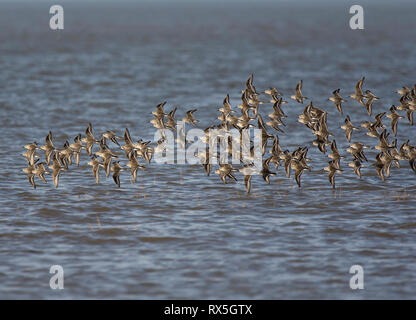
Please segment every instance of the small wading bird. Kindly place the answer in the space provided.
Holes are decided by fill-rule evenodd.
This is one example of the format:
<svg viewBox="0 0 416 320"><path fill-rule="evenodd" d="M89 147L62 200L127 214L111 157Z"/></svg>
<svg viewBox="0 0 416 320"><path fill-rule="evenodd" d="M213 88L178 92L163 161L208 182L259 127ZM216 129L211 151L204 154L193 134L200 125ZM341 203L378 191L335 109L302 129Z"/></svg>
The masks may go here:
<svg viewBox="0 0 416 320"><path fill-rule="evenodd" d="M365 105L364 99L365 97L363 93L362 86L365 79L365 77L362 77L357 83L355 87L355 92L349 96L358 102L363 105Z"/></svg>
<svg viewBox="0 0 416 320"><path fill-rule="evenodd" d="M43 150L45 154L45 159L47 164L49 165L50 163L51 157L55 149L52 139L52 133L50 130L49 132L45 139L45 145L43 146L41 146L41 150Z"/></svg>
<svg viewBox="0 0 416 320"><path fill-rule="evenodd" d="M24 172L26 173L29 183L31 184L34 189L36 189L36 184L34 179L35 175L34 173L35 167L35 163L39 160L37 160L32 163L29 163L27 168L24 168L23 171Z"/></svg>
<svg viewBox="0 0 416 320"><path fill-rule="evenodd" d="M194 117L193 113L197 111L197 109L193 109L186 112L186 117L185 117L181 120L184 121L186 123L188 123L194 126L198 123L199 123L199 120L196 120Z"/></svg>
<svg viewBox="0 0 416 320"><path fill-rule="evenodd" d="M361 123L363 130L353 124L348 114L340 127L344 131L346 140L335 139L336 135L344 136L336 121L342 121L338 113L343 114L342 103L348 102L340 94L340 88L333 91L329 101L333 102L338 112L333 113L315 105L311 101L302 109L293 106L287 116L281 106L286 103L282 93L274 87L259 91L255 88L253 75L249 76L241 93L241 102L234 108L228 93L222 101L222 107L217 109L221 113L213 118L220 123L211 122L197 139L205 148L199 149L193 153L203 167L206 175L210 176L212 169L218 175L222 183L238 180L237 173L243 175L246 194L252 191L252 176L261 175L268 189L277 188L272 179L279 175L290 179L292 169L296 183L301 188L301 176L305 170L313 170L308 162L315 164L330 159L322 172L328 172L328 180L334 189L336 176L342 172L341 163L345 161L359 179L363 178L361 172L363 162L369 162L366 172L373 168L381 180L385 181L393 174L392 167L407 175L405 166L401 165L402 160L408 162L411 172L416 173L416 147L409 141L400 141L413 123L413 114L416 109L416 86L405 86L397 90L399 101L388 110L377 113L371 120L373 102L381 99L369 90L363 90L364 76L356 83L354 93L349 96L365 107L367 112L360 110L354 111L355 119L370 116ZM92 124L88 123L84 136L80 133L73 139L73 143L63 140L63 148L57 148L51 130L46 136L44 145L40 147L36 141L25 145L23 154L28 164L23 170L31 187L37 189L36 179L43 181L39 188L49 181L44 176L51 174L54 187L58 188L60 174L64 171L70 171L74 163L81 171L85 152L96 184L100 183L100 168L104 169L107 179L112 171L112 179L117 186L121 187L120 178L124 171L128 171L131 178L131 183L137 183L138 169L146 169L140 162L145 160L152 168L151 161L154 154L162 154L168 151L183 148L183 150L194 141L187 140L184 126L177 128L176 112L181 112L176 106L168 112L164 110L168 102L162 101L151 113L154 118L149 121L162 134L154 142L132 138L129 129L125 127L123 137L119 137L116 130L107 130L99 136L99 141L94 137ZM305 127L314 139L310 142L323 154L307 158L308 147L295 147L291 153L287 147L295 143ZM301 105L307 98L302 93L303 80L296 85L295 94L289 97ZM199 122L194 115L197 109L187 110L181 120L196 127ZM398 122L407 116L408 122L400 126L410 126L398 132ZM250 133L250 127L260 130L254 140ZM297 121L305 126L297 128L293 111L297 109ZM283 149L277 133L285 135ZM391 119L388 128L383 124L384 117ZM176 139L168 140L168 134L176 134ZM42 151L46 162L39 162ZM374 156L373 150L376 150L375 162L370 161ZM329 145L331 150L325 157L326 152ZM120 161L123 156L127 158L126 162ZM273 104L267 107L267 99ZM261 98L263 94L267 95L266 99ZM263 116L267 117L267 121L263 121ZM110 149L108 141L112 143ZM273 164L275 170L270 169ZM227 162L233 160L232 164Z"/></svg>
<svg viewBox="0 0 416 320"><path fill-rule="evenodd" d="M363 167L360 160L358 159L354 159L353 161L348 164L348 165L354 169L354 173L360 178L361 178L361 173L360 169Z"/></svg>
<svg viewBox="0 0 416 320"><path fill-rule="evenodd" d="M347 102L347 100L343 99L340 94L340 89L337 89L333 91L333 97L330 97L329 100L334 102L334 104L337 109L339 113L343 114L342 105L343 102Z"/></svg>
<svg viewBox="0 0 416 320"><path fill-rule="evenodd" d="M222 180L225 185L226 181L226 178L230 178L234 180L235 181L237 181L236 177L234 176L232 172L234 171L238 171L238 170L233 168L231 164L219 164L219 169L214 172L219 175L220 179Z"/></svg>
<svg viewBox="0 0 416 320"><path fill-rule="evenodd" d="M111 171L113 171L113 179L116 184L120 187L120 172L125 170L119 165L119 161L113 161L113 166L111 167Z"/></svg>
<svg viewBox="0 0 416 320"><path fill-rule="evenodd" d="M130 172L132 177L131 182L133 183L137 181L137 173L138 169L145 169L145 166L141 165L137 159L134 154L132 154L126 166L130 168Z"/></svg>
<svg viewBox="0 0 416 320"><path fill-rule="evenodd" d="M397 108L394 105L390 108L390 112L392 112L385 117L387 117L391 119L391 126L394 136L397 136L397 127L399 119L405 118L397 112Z"/></svg>
<svg viewBox="0 0 416 320"><path fill-rule="evenodd" d="M83 138L81 140L82 143L85 143L85 148L89 156L92 156L92 148L93 146L97 141L94 137L92 130L92 125L93 124L89 123L87 128L85 132L86 136Z"/></svg>
<svg viewBox="0 0 416 320"><path fill-rule="evenodd" d="M52 170L52 176L53 182L55 187L58 188L59 183L59 179L61 171L65 171L66 170L61 161L57 153L55 153L52 161L52 165L48 167Z"/></svg>
<svg viewBox="0 0 416 320"><path fill-rule="evenodd" d="M358 130L360 129L354 126L353 125L350 119L349 115L348 114L344 122L345 124L340 127L344 130L345 130L345 135L348 142L351 142L351 136L354 130Z"/></svg>
<svg viewBox="0 0 416 320"><path fill-rule="evenodd" d="M365 102L365 106L367 110L368 115L371 116L372 114L372 108L373 102L380 99L381 98L379 98L373 94L370 90L367 90L366 89L364 97L368 100Z"/></svg>
<svg viewBox="0 0 416 320"><path fill-rule="evenodd" d="M339 160L332 160L328 162L329 164L329 166L325 167L324 170L328 172L328 179L334 189L335 187L335 174L337 173L341 173L342 171L340 168Z"/></svg>
<svg viewBox="0 0 416 320"><path fill-rule="evenodd" d="M91 157L91 161L88 162L88 165L92 166L92 172L94 177L97 184L99 183L99 169L104 166L99 160L95 154Z"/></svg>
<svg viewBox="0 0 416 320"><path fill-rule="evenodd" d="M253 164L248 164L250 165L245 165L239 170L244 176L244 183L246 188L246 192L249 193L250 193L251 189L251 180L253 175L258 174L259 174L259 171L255 168Z"/></svg>
<svg viewBox="0 0 416 320"><path fill-rule="evenodd" d="M302 91L303 80L300 80L297 85L295 89L295 94L291 96L291 99L293 99L297 101L299 103L303 104L303 101L309 98L303 96Z"/></svg>
<svg viewBox="0 0 416 320"><path fill-rule="evenodd" d="M116 138L122 139L119 137L117 137L113 131L109 130L109 131L104 132L102 135L103 138L108 139L117 145L120 146L120 145Z"/></svg>
<svg viewBox="0 0 416 320"><path fill-rule="evenodd" d="M81 139L81 134L78 134L74 139L74 143L69 145L69 147L73 152L75 162L79 167L80 156L81 150L83 147Z"/></svg>

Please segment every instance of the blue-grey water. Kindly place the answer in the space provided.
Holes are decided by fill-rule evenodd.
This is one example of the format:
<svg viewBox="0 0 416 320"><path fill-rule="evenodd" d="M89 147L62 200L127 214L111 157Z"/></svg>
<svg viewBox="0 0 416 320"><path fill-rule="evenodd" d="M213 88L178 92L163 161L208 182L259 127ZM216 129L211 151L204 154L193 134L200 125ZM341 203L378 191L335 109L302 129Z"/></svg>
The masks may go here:
<svg viewBox="0 0 416 320"><path fill-rule="evenodd" d="M364 108L348 97L358 79L365 75L365 86L382 99L374 103L374 114L388 110L400 97L393 91L416 83L415 4L410 2L362 2L365 12L365 30L351 30L348 23L350 2L246 2L136 2L60 1L64 8L64 31L49 30L50 1L1 1L0 8L0 298L49 299L73 298L184 299L310 299L411 299L416 297L416 196L415 175L405 160L383 184L372 166L377 150L367 150L368 159L361 181L347 165L351 159L345 150L348 144L340 127L344 119L327 99L337 87L348 101L344 106L344 115L349 114L355 125L370 119ZM281 147L292 151L299 146L309 146L312 171L302 174L302 188L298 188L293 178L287 179L281 166L269 186L258 176L253 177L252 194L246 195L242 175L237 173L238 183L222 184L217 175L206 176L201 165L151 165L139 173L138 184L131 184L128 172L122 172L120 189L102 171L100 184L96 185L84 150L79 167L73 166L61 175L59 189L54 188L49 175L47 185L37 180L37 190L31 188L22 170L26 165L22 146L34 140L42 144L49 130L53 131L55 144L60 147L92 123L96 135L110 129L121 135L127 126L135 139L153 139L154 129L149 122L156 104L166 100L168 110L177 105L177 118L182 118L186 110L196 108L199 129L218 122L216 118L225 95L230 94L232 106L236 109L246 80L252 72L258 92L275 85L290 102L282 107L287 115L285 133L279 134ZM328 113L328 124L345 159L341 161L344 172L336 177L337 187L334 192L323 169L329 159L312 146L313 133L296 120L304 107L289 98L299 79L303 79L303 93ZM416 127L401 118L398 131L398 146L408 139L416 145ZM51 264L64 267L64 290L52 290L49 286ZM364 290L350 290L350 266L360 264L364 270ZM353 133L353 140L374 146L378 142L363 131ZM260 112L266 117L273 105L260 105Z"/></svg>

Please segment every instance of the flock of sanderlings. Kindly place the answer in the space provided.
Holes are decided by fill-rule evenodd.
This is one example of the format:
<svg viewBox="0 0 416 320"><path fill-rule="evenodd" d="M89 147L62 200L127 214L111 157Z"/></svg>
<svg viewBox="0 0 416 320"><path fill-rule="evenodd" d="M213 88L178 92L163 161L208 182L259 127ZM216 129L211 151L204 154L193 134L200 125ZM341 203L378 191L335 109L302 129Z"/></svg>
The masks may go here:
<svg viewBox="0 0 416 320"><path fill-rule="evenodd" d="M71 145L67 140L61 149L54 147L52 132L47 133L45 145L40 146L35 142L23 146L27 151L23 153L29 166L23 169L31 185L36 189L35 176L46 183L45 175L50 173L47 168L51 170L54 186L58 187L60 174L74 164L79 165L81 153L84 149L90 158L89 164L92 168L93 177L98 185L100 177L100 168L103 168L107 177L113 172L112 176L115 183L120 187L120 173L125 170L120 163L118 154L110 149L107 140L112 142L125 152L128 161L126 166L131 170L132 182L136 182L138 170L146 167L138 162L142 158L149 164L154 153L166 151L164 130L177 131L177 122L175 118L176 107L168 113L163 110L166 102L162 102L152 113L155 117L149 122L162 132L162 137L153 148L150 141L139 140L134 143L127 127L124 133L124 145L120 145L117 139L123 139L110 130L101 134L100 139L96 139L93 133L92 125L88 124L84 137L78 134ZM210 126L203 131L207 134L212 128L225 134L232 128L238 129L241 136L244 129L257 126L261 131L261 140L262 168L256 168L253 161L241 160L240 169L235 168L227 161L219 161L218 168L215 172L225 184L229 179L237 181L233 173L237 171L243 173L246 190L250 192L252 175L261 174L266 183L270 184L270 177L277 174L270 169L270 163L277 169L280 165L284 166L286 176L290 178L292 169L297 183L301 188L301 176L304 170L310 170L307 146L300 147L292 152L281 149L277 132L284 132L280 127L285 126L283 119L287 117L281 107L287 102L276 88L267 89L263 92L272 98L269 103L273 103L273 112L267 115L270 121L265 122L259 112L259 106L268 102L260 101L259 94L253 84L253 74L247 81L241 97L242 103L237 106L241 111L241 116L236 116L229 99L229 94L225 98L219 115L220 124ZM375 115L374 120L361 123L361 127L365 129L367 135L378 140L374 148L379 151L373 164L378 175L383 181L390 176L390 168L393 163L398 169L402 160L408 161L412 170L416 173L416 147L409 144L409 139L398 148L397 139L389 141L390 134L382 121L384 116L390 119L391 132L396 136L399 120L405 118L397 111L405 111L410 125L413 125L413 113L416 109L416 84L411 88L405 87L396 91L400 96L399 104L391 106L389 113L383 112ZM327 155L330 160L324 170L328 172L329 183L335 188L335 175L342 172L341 159L346 157L339 152L335 139L329 140L333 135L328 131L327 112L315 106L310 102L299 116L298 121L310 129L316 137L313 143L324 155L329 144L332 152ZM353 124L347 114L345 124L341 126L350 145L346 150L352 156L348 166L353 168L356 175L361 179L362 162L369 162L363 151L371 147L359 142L351 142L353 130L363 130ZM356 84L354 93L349 96L365 108L371 118L373 102L380 99L369 90L363 91L364 76ZM208 176L211 172L213 164L208 151L196 153ZM336 89L328 100L333 102L339 113L343 115L342 104L347 101L340 94L340 89ZM307 98L302 93L302 80L297 84L294 95L289 97L302 105ZM196 109L188 110L182 121L194 126L199 122L194 116ZM187 141L183 130L177 142L186 145ZM231 156L233 139L230 135L228 139L228 152ZM44 150L45 162L39 162L38 150ZM254 154L253 141L246 147L250 155ZM263 160L264 155L269 148L270 156ZM205 135L200 140L210 145ZM94 145L98 145L99 149L94 152ZM270 128L275 134L269 134ZM268 145L270 139L272 144Z"/></svg>

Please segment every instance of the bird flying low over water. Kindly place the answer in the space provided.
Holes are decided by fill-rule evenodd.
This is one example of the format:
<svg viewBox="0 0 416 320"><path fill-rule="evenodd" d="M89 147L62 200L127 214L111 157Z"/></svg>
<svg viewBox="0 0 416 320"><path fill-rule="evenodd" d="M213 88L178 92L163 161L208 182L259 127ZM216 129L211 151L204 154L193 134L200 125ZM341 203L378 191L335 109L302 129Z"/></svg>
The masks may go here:
<svg viewBox="0 0 416 320"><path fill-rule="evenodd" d="M73 152L74 159L77 166L79 166L80 156L81 151L83 147L82 141L81 134L78 134L74 139L74 143L70 144L69 147Z"/></svg>
<svg viewBox="0 0 416 320"><path fill-rule="evenodd" d="M257 170L253 164L248 164L250 165L245 165L238 171L241 172L244 176L244 181L247 193L250 193L251 189L251 180L253 175L258 174L260 173L258 169Z"/></svg>
<svg viewBox="0 0 416 320"><path fill-rule="evenodd" d="M57 153L55 153L52 161L52 165L48 167L52 170L52 174L53 182L55 187L58 188L59 183L59 179L61 171L65 171L66 170L61 161L59 158Z"/></svg>
<svg viewBox="0 0 416 320"><path fill-rule="evenodd" d="M365 98L362 87L365 79L365 77L362 77L357 83L355 86L355 92L349 96L358 102L363 105L365 105L364 98Z"/></svg>
<svg viewBox="0 0 416 320"><path fill-rule="evenodd" d="M111 167L111 171L113 171L113 179L115 183L116 183L119 188L120 186L120 172L125 170L120 166L119 161L113 161L113 165Z"/></svg>
<svg viewBox="0 0 416 320"><path fill-rule="evenodd" d="M257 92L253 84L253 75L252 73L246 82L246 88L248 91L250 95L257 95Z"/></svg>
<svg viewBox="0 0 416 320"><path fill-rule="evenodd" d="M265 160L264 159L262 166L262 170L259 172L262 174L264 181L268 184L270 184L270 176L275 176L276 174L275 172L271 172L269 166L270 159L269 158Z"/></svg>
<svg viewBox="0 0 416 320"><path fill-rule="evenodd" d="M295 174L295 179L300 189L301 185L301 176L304 170L307 169L311 170L310 169L308 166L306 166L300 161L296 159L292 159L291 166L291 168L295 171L294 176Z"/></svg>
<svg viewBox="0 0 416 320"><path fill-rule="evenodd" d="M355 158L353 159L357 159L361 161L368 161L365 155L363 150L366 149L370 148L359 142L357 142L350 145L350 146L346 151L350 153Z"/></svg>
<svg viewBox="0 0 416 320"><path fill-rule="evenodd" d="M392 131L395 137L397 134L397 127L399 119L403 119L404 117L400 115L397 111L397 109L393 104L392 107L391 106L390 111L391 113L385 116L391 119L391 125Z"/></svg>
<svg viewBox="0 0 416 320"><path fill-rule="evenodd" d="M156 111L152 111L152 114L157 118L163 118L164 114L165 116L166 114L164 111L164 107L166 103L166 101L165 101L161 103L156 106Z"/></svg>
<svg viewBox="0 0 416 320"><path fill-rule="evenodd" d="M85 148L89 156L92 156L92 148L94 144L94 143L98 142L94 137L92 129L92 125L93 124L89 123L85 132L86 136L80 140L84 143L85 143Z"/></svg>
<svg viewBox="0 0 416 320"><path fill-rule="evenodd" d="M52 133L50 130L45 139L45 145L44 145L39 148L45 152L45 159L47 164L49 165L50 163L51 157L55 149L52 139Z"/></svg>
<svg viewBox="0 0 416 320"><path fill-rule="evenodd" d="M300 189L301 185L301 176L304 170L308 170L311 171L311 169L307 164L308 159L307 156L308 148L304 147L306 148L299 148L292 152L290 159L290 168L294 170L295 171L294 173L295 179ZM286 157L286 161L288 161L289 157ZM286 170L289 177L290 173L288 174L287 169Z"/></svg>
<svg viewBox="0 0 416 320"><path fill-rule="evenodd" d="M279 97L283 96L278 90L277 88L273 87L270 88L265 90L264 93L265 93L269 95L273 98L274 97L281 96Z"/></svg>
<svg viewBox="0 0 416 320"><path fill-rule="evenodd" d="M37 160L33 163L28 165L28 167L23 169L23 172L25 172L27 176L29 183L31 184L34 189L36 189L36 184L34 179L35 175L34 171L35 169L35 163L39 160Z"/></svg>
<svg viewBox="0 0 416 320"><path fill-rule="evenodd" d="M111 164L112 158L118 158L118 156L112 152L108 146L106 144L104 140L101 140L100 143L100 150L96 152L96 155L102 158L105 171L107 177L109 176L111 168Z"/></svg>
<svg viewBox="0 0 416 320"><path fill-rule="evenodd" d="M50 174L47 171L43 162L35 164L34 170L32 172L38 177L45 183L47 183L47 182L44 176L46 174Z"/></svg>
<svg viewBox="0 0 416 320"><path fill-rule="evenodd" d="M342 157L343 158L345 157L341 155L337 147L336 140L333 140L331 143L331 149L332 153L328 155L328 157L335 161L339 161Z"/></svg>
<svg viewBox="0 0 416 320"><path fill-rule="evenodd" d="M353 168L354 169L354 173L360 178L361 178L361 173L360 169L363 167L361 161L358 159L354 159L353 161L348 164L348 166Z"/></svg>
<svg viewBox="0 0 416 320"><path fill-rule="evenodd" d="M173 131L177 130L176 129L177 123L175 118L175 114L177 109L176 107L169 112L167 116L167 120L165 124L165 127Z"/></svg>
<svg viewBox="0 0 416 320"><path fill-rule="evenodd" d="M328 179L334 189L335 187L335 174L337 173L341 173L342 171L340 168L339 160L332 160L328 162L329 164L329 166L325 167L324 170L328 172Z"/></svg>
<svg viewBox="0 0 416 320"><path fill-rule="evenodd" d="M138 160L134 154L132 154L132 155L130 158L128 164L127 162L127 167L131 168L130 169L130 172L132 177L131 182L133 183L137 181L137 173L138 169L145 169L145 166L141 165Z"/></svg>
<svg viewBox="0 0 416 320"><path fill-rule="evenodd" d="M345 133L347 141L350 142L351 140L351 136L353 131L355 130L359 130L359 128L354 126L353 125L350 119L350 117L348 114L344 122L345 124L341 126L341 129L345 130Z"/></svg>
<svg viewBox="0 0 416 320"><path fill-rule="evenodd" d="M372 108L373 102L380 99L381 98L379 98L373 94L370 90L367 90L366 89L364 97L368 100L365 102L365 106L367 110L368 115L371 116L372 114Z"/></svg>
<svg viewBox="0 0 416 320"><path fill-rule="evenodd" d="M303 101L309 98L303 96L302 91L303 80L300 80L297 85L295 89L295 94L290 97L295 100L299 103L303 104Z"/></svg>
<svg viewBox="0 0 416 320"><path fill-rule="evenodd" d="M121 138L116 136L116 135L113 131L109 130L105 132L102 134L102 138L103 137L110 140L111 141L117 145L120 146L120 145L116 138L120 138L121 140Z"/></svg>
<svg viewBox="0 0 416 320"><path fill-rule="evenodd" d="M193 114L197 111L197 109L193 109L186 112L186 116L181 120L184 121L186 123L188 123L194 126L200 121L195 119Z"/></svg>
<svg viewBox="0 0 416 320"><path fill-rule="evenodd" d="M333 101L335 106L337 109L339 113L343 114L342 105L343 102L347 102L347 100L343 99L340 94L340 89L337 89L333 91L333 97L331 97L327 100Z"/></svg>
<svg viewBox="0 0 416 320"><path fill-rule="evenodd" d="M237 171L239 170L233 168L231 164L219 164L219 169L214 172L219 175L220 179L222 180L224 184L226 183L226 179L227 177L234 180L235 181L237 181L236 177L234 176L232 172Z"/></svg>
<svg viewBox="0 0 416 320"><path fill-rule="evenodd" d="M95 154L91 156L91 161L88 162L88 165L92 166L92 172L94 177L97 184L99 183L99 169L104 167L103 163L101 163L96 155Z"/></svg>
<svg viewBox="0 0 416 320"><path fill-rule="evenodd" d="M132 152L135 152L133 142L129 131L128 128L125 128L124 137L125 144L122 147L121 145L121 149L125 152L125 154L128 158L129 156Z"/></svg>
<svg viewBox="0 0 416 320"><path fill-rule="evenodd" d="M287 179L288 178L290 178L291 170L292 154L288 151L290 150L284 150L280 156L280 159L284 161L284 166Z"/></svg>
<svg viewBox="0 0 416 320"><path fill-rule="evenodd" d="M401 95L402 97L407 98L409 95L411 91L408 87L404 86L401 88L403 89L399 89L395 92Z"/></svg>
<svg viewBox="0 0 416 320"><path fill-rule="evenodd" d="M33 142L24 146L24 147L27 151L24 153L22 153L23 157L24 155L29 165L35 164L34 163L36 159L37 161L38 157L38 156L36 152L39 148L37 142Z"/></svg>

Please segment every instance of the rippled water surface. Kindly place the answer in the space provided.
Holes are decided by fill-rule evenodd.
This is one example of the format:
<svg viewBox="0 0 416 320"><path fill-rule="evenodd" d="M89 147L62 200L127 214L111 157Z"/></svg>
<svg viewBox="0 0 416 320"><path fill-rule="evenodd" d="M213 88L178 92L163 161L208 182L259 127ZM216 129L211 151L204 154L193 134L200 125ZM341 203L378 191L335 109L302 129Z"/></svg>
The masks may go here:
<svg viewBox="0 0 416 320"><path fill-rule="evenodd" d="M340 126L344 119L327 99L337 87L346 98L360 77L366 76L365 86L383 99L374 104L374 113L385 111L399 99L395 89L416 83L415 5L410 2L396 6L365 1L365 31L351 31L348 26L348 2L333 5L278 2L250 4L231 3L227 4L154 4L86 1L82 4L64 1L65 30L59 32L48 30L50 2L0 2L0 206L0 298L155 298L247 298L251 299L416 298L415 214L416 200L415 175L405 160L400 169L393 167L391 177L383 184L371 166L376 154L374 149L368 151L369 163L362 169L363 177L360 181L348 167L347 142ZM42 144L49 129L54 133L55 144L61 147L65 141L84 131L88 122L92 122L96 135L110 128L120 135L127 126L134 138L153 139L154 130L149 122L154 106L167 99L167 109L178 106L177 117L181 118L186 110L196 107L201 129L215 122L223 99L229 92L233 108L238 104L245 81L252 72L258 91L277 86L288 99L299 79L304 81L303 93L318 106L328 111L328 125L346 159L341 162L344 172L336 178L337 188L333 191L323 170L329 160L312 145L313 134L296 120L304 107L292 100L282 107L287 115L285 133L279 135L282 148L292 150L300 146L309 146L312 172L304 172L302 189L279 168L268 186L260 177L254 176L252 194L246 195L242 176L237 174L238 183L222 184L217 175L205 176L202 166L150 164L145 171L139 171L138 184L131 184L127 172L122 172L120 189L102 173L100 185L95 184L84 152L80 164L61 175L59 189L39 181L37 190L32 189L22 171L26 164L22 146L35 140ZM49 267L56 264L63 266L65 273L65 289L57 292L49 288ZM365 290L354 291L349 288L349 268L355 264L363 265ZM355 124L369 119L364 108L349 99L343 108ZM398 132L398 145L409 139L411 144L416 144L416 127L401 119ZM362 131L353 134L353 140L373 145L377 142ZM272 109L271 103L259 106L265 118Z"/></svg>

